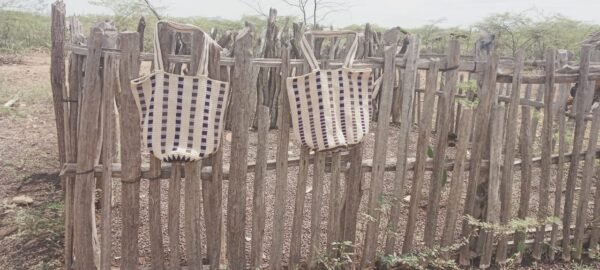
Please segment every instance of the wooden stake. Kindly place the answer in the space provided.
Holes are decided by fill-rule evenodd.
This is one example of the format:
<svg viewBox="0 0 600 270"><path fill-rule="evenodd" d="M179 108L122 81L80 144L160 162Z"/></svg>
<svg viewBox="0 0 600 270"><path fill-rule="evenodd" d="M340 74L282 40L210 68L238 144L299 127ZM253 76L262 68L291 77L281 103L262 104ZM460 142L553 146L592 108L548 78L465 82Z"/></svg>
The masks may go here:
<svg viewBox="0 0 600 270"><path fill-rule="evenodd" d="M486 146L488 146L488 132L491 110L497 95L495 87L496 81L498 58L496 55L492 55L488 60L483 74L483 78L479 78L481 81L480 102L477 108L475 122L475 128L470 167L469 180L465 205L465 210L464 215L474 215L476 203L477 189L479 182L482 159L484 156ZM461 249L460 258L460 265L470 265L470 246L466 245ZM471 225L464 221L462 231L463 238L471 236L472 230Z"/></svg>
<svg viewBox="0 0 600 270"><path fill-rule="evenodd" d="M276 178L274 200L274 212L273 227L273 233L271 246L270 263L271 269L280 269L284 238L285 210L287 190L289 134L290 120L290 111L286 86L285 81L290 73L289 58L290 51L287 48L282 51L281 80L281 88L279 98L279 109L280 115L278 118L278 125L279 129L278 142L276 161Z"/></svg>
<svg viewBox="0 0 600 270"><path fill-rule="evenodd" d="M119 36L121 54L119 68L119 74L121 90L119 97L119 103L120 127L128 127L121 129L121 151L122 175L121 179L122 185L122 191L121 198L123 227L121 241L121 267L125 269L136 269L138 264L138 241L139 219L139 196L141 173L141 148L140 141L141 127L136 123L140 123L139 112L134 100L133 93L130 87L130 81L139 76L140 55L139 46L139 37L137 32L123 32Z"/></svg>
<svg viewBox="0 0 600 270"><path fill-rule="evenodd" d="M180 243L180 211L181 189L181 165L177 163L172 164L171 178L169 182L168 205L168 223L169 249L169 269L172 270L180 269L180 249L179 251Z"/></svg>
<svg viewBox="0 0 600 270"><path fill-rule="evenodd" d="M375 132L375 141L373 159L373 171L372 171L370 192L368 201L367 214L373 219L367 225L365 236L365 241L363 251L363 256L360 264L361 268L371 267L375 261L375 256L379 233L381 198L383 183L389 125L389 119L391 111L393 89L395 76L395 56L400 32L396 28L385 33L386 46L384 49L384 64L382 88L379 94L380 98L377 129ZM405 102L412 104L412 97L408 97ZM408 116L411 109L407 109L407 121L403 122L408 124ZM405 91L411 95L413 90ZM410 108L408 104L405 108Z"/></svg>
<svg viewBox="0 0 600 270"><path fill-rule="evenodd" d="M488 195L486 219L487 224L496 225L500 222L500 188L502 157L502 150L504 130L504 114L505 116L504 106L496 104L493 109L491 118L494 124L491 131L490 138L491 136L489 178L488 187ZM480 264L480 269L485 269L490 268L494 242L494 231L489 231L484 247Z"/></svg>
<svg viewBox="0 0 600 270"><path fill-rule="evenodd" d="M425 165L432 127L433 114L433 110L425 110L420 120L415 167L411 192L411 199L409 205L409 211L406 230L403 247L403 253L412 251L412 247L414 240L414 236L416 228L416 218L419 210L419 206L425 173ZM437 88L439 74L439 61L432 61L427 74L424 107L432 108L435 100L435 92ZM394 250L393 246L386 246L387 251L391 252ZM401 202L403 194L398 194L396 200ZM406 146L405 146L402 152L406 152Z"/></svg>
<svg viewBox="0 0 600 270"><path fill-rule="evenodd" d="M189 269L196 270L202 269L202 242L200 228L200 216L202 207L201 198L201 181L200 176L202 165L202 161L197 161L184 164L185 176L184 201L185 225L184 224L185 231L186 255Z"/></svg>
<svg viewBox="0 0 600 270"><path fill-rule="evenodd" d="M455 170L453 171L448 198L450 198L446 207L446 221L441 239L441 246L444 247L451 245L454 241L454 235L456 228L456 223L458 219L460 199L462 199L464 187L464 181L463 176L465 164L469 143L469 139L472 129L473 109L468 107L463 107L461 114L461 121L458 130L458 141L455 159Z"/></svg>
<svg viewBox="0 0 600 270"><path fill-rule="evenodd" d="M325 173L325 162L326 152L315 152L315 160L313 170L314 170L313 174L311 204L311 228L310 230L311 234L308 257L308 265L311 270L317 266L317 252L319 251L320 241L320 232L321 212L323 196L323 185Z"/></svg>
<svg viewBox="0 0 600 270"><path fill-rule="evenodd" d="M549 187L551 175L552 138L553 136L553 116L552 111L554 96L554 78L556 51L550 48L546 52L546 66L545 71L547 80L545 85L544 104L545 104L541 143L542 155L541 174L539 190L539 194L538 221L545 221L549 215L548 205L549 203ZM542 225L536 230L534 246L532 255L534 259L540 260L543 252L542 247L545 236L545 224Z"/></svg>
<svg viewBox="0 0 600 270"><path fill-rule="evenodd" d="M583 252L584 232L587 226L588 206L588 199L590 192L595 160L594 157L597 145L598 136L600 125L600 121L596 112L590 132L590 138L588 142L588 147L583 168L583 176L581 184L581 189L579 199L577 206L575 235L573 244L574 248L573 255L573 259L580 260ZM583 145L584 136L587 124L581 120L588 112L595 94L594 83L586 80L580 82L580 87L577 92L576 102L578 103L576 107L577 112L576 119L576 127L574 139ZM587 48L588 44L582 47L582 57L580 67L580 76L580 80L586 79L588 76L592 48ZM579 167L577 160L571 160L571 169ZM582 123L580 135L577 132L577 128L580 122ZM574 140L574 149L576 142ZM574 172L576 177L577 171Z"/></svg>
<svg viewBox="0 0 600 270"><path fill-rule="evenodd" d="M102 164L112 164L113 154L113 150L114 120L115 116L114 111L114 94L116 76L118 69L117 60L112 57L108 56L104 58L104 72L102 94L102 134L103 138L102 151ZM112 191L112 183L111 172L112 166L103 166L102 183L102 205L101 216L102 214L100 268L102 270L108 270L111 268L112 256L111 252L112 238L111 229L112 215L111 211Z"/></svg>
<svg viewBox="0 0 600 270"><path fill-rule="evenodd" d="M232 91L236 95L232 95L231 104L232 123L231 160L231 172L228 191L227 224L227 246L228 250L227 254L231 269L241 269L245 268L245 251L246 193L248 138L248 128L250 124L248 99L252 90L251 86L252 74L251 62L252 52L249 48L253 48L254 31L252 27L246 27L236 38L236 44L234 48L235 64L233 72L232 85Z"/></svg>
<svg viewBox="0 0 600 270"><path fill-rule="evenodd" d="M452 113L454 105L454 98L457 91L458 69L446 71L443 93L439 100L437 109L440 122L435 124L439 127L436 134L437 136L437 144L434 151L434 168L430 183L429 201L428 199L424 239L425 245L429 247L433 246L436 235L440 198L444 180L445 171L444 169L446 157L446 151L448 144L448 136L451 131ZM458 40L453 39L449 42L447 51L448 57L447 66L451 68L460 65L460 45Z"/></svg>
<svg viewBox="0 0 600 270"><path fill-rule="evenodd" d="M526 105L521 105L521 119L519 152L520 152L522 162L521 169L521 180L518 215L518 219L524 219L528 217L530 199L531 195L532 161L531 163L532 153L532 143L533 145L531 107ZM521 247L524 246L526 236L525 232L517 231L515 235L514 241L517 247ZM525 98L528 99L531 97L532 84L527 84L525 92ZM519 256L520 259L523 256Z"/></svg>
<svg viewBox="0 0 600 270"><path fill-rule="evenodd" d="M519 51L516 56L515 63L511 94L511 99L507 106L509 106L506 122L504 148L504 160L502 168L502 177L500 186L501 192L501 206L500 223L505 225L511 220L512 206L513 178L513 167L515 156L515 150L517 138L517 120L518 116L521 82L520 78L523 67L524 57L524 51ZM496 262L501 265L506 261L508 237L503 235L499 239L496 255Z"/></svg>
<svg viewBox="0 0 600 270"><path fill-rule="evenodd" d="M289 269L297 269L299 266L301 255L301 245L297 244L301 242L303 220L304 220L303 216L306 190L306 182L308 177L309 155L310 150L302 146L300 156L300 163L297 182L294 215L292 223L290 250Z"/></svg>
<svg viewBox="0 0 600 270"><path fill-rule="evenodd" d="M257 123L258 125L256 167L255 172L253 198L252 234L251 239L251 266L253 270L261 267L263 252L263 241L266 215L265 200L265 179L267 171L267 155L268 133L270 122L269 107L262 105L258 107ZM283 217L274 217L277 219L281 219Z"/></svg>
<svg viewBox="0 0 600 270"><path fill-rule="evenodd" d="M590 99L593 92L588 87L588 81L590 61L592 50L591 45L582 45L579 75L579 87L575 99L575 108L576 112L572 151L579 153L582 147L586 127L586 123L584 119L585 115L585 107L586 99ZM573 206L575 199L575 185L579 168L580 157L577 155L571 158L567 179L566 186L563 223L562 256L563 260L568 261L571 259L570 235L570 228L572 216ZM574 253L575 257L582 252L580 248ZM579 247L575 245L576 250ZM578 225L583 227L583 224Z"/></svg>
<svg viewBox="0 0 600 270"><path fill-rule="evenodd" d="M93 208L94 187L95 188L93 169L95 165L95 158L98 154L97 143L100 139L99 128L99 117L101 102L101 89L102 83L100 73L101 47L104 37L102 30L97 28L92 28L88 44L88 56L86 62L84 87L82 93L80 118L85 120L80 122L78 135L86 139L78 140L77 155L78 159L77 166L77 171L74 192L74 217L78 217L74 220L74 255L76 259L74 266L75 269L96 269L98 265L94 261L94 243L93 232L95 228Z"/></svg>

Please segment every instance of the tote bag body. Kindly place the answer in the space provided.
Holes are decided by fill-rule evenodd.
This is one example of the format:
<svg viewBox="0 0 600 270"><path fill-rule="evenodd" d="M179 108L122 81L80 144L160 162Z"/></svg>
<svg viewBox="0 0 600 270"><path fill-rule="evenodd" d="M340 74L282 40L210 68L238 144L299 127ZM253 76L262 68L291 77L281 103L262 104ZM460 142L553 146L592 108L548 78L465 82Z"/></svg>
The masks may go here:
<svg viewBox="0 0 600 270"><path fill-rule="evenodd" d="M304 146L317 151L322 151L359 144L369 131L369 124L371 113L373 91L375 87L371 69L355 69L351 67L356 51L358 38L355 38L345 62L342 68L334 69L320 70L316 59L305 37L300 45L307 61L313 70L309 73L300 76L290 77L286 80L288 95L291 111L292 124L296 140Z"/></svg>
<svg viewBox="0 0 600 270"><path fill-rule="evenodd" d="M202 32L194 26L168 23L172 27L182 32L200 31L204 37L204 45L200 57L198 71L199 75L189 76L165 72L163 64L158 33L159 25L167 22L159 22L155 34L154 49L155 72L132 81L132 89L140 114L142 129L142 138L150 153L161 160L167 162L186 162L199 160L217 151L220 146L220 140L224 123L224 119L229 93L229 83L213 79L207 77L209 47L214 43L207 34Z"/></svg>

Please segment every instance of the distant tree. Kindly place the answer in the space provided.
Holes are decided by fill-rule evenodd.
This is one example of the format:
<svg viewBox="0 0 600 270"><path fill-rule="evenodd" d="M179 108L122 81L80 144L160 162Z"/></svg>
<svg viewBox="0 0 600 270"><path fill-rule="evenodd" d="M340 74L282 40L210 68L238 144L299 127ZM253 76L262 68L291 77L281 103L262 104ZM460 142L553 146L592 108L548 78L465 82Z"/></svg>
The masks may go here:
<svg viewBox="0 0 600 270"><path fill-rule="evenodd" d="M0 10L17 10L26 11L41 12L48 9L49 3L48 5L48 0L0 0Z"/></svg>
<svg viewBox="0 0 600 270"><path fill-rule="evenodd" d="M160 1L152 1L152 3L148 0L132 0L128 1L116 0L93 0L89 3L96 6L107 8L112 11L114 15L113 19L118 28L125 28L132 27L136 24L138 19L143 16L146 17L154 17L157 19L161 19L161 17L156 10L165 9L161 4L160 6Z"/></svg>

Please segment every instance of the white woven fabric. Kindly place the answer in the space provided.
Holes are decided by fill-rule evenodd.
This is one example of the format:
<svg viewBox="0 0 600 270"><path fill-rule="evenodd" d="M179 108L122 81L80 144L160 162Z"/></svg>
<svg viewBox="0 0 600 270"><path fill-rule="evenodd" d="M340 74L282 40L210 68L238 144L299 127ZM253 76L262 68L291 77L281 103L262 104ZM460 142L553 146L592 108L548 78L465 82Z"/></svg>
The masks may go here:
<svg viewBox="0 0 600 270"><path fill-rule="evenodd" d="M301 144L316 151L321 151L350 146L361 142L369 130L369 122L371 117L372 99L376 84L371 75L372 69L356 69L351 67L356 53L358 36L356 36L342 69L320 70L313 52L307 40L303 38L301 45L302 50L306 59L313 70L309 73L299 76L286 78L287 90L295 139Z"/></svg>
<svg viewBox="0 0 600 270"><path fill-rule="evenodd" d="M151 153L162 161L169 162L188 162L198 160L216 152L220 145L225 113L230 90L229 83L208 78L208 56L210 46L215 43L210 36L194 26L161 21L157 24L154 43L154 55L155 71L148 75L131 81L135 100L139 110L143 134L143 141ZM178 31L185 32L192 32L203 35L204 45L200 58L197 76L187 76L165 72L162 58L158 33L161 24L166 24Z"/></svg>

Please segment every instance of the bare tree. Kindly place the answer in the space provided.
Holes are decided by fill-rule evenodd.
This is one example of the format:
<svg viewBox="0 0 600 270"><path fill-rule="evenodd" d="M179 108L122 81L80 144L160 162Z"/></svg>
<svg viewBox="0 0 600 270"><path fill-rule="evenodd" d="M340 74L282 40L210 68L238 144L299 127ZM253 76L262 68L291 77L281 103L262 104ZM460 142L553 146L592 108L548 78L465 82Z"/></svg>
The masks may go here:
<svg viewBox="0 0 600 270"><path fill-rule="evenodd" d="M313 28L324 20L331 14L348 10L349 6L348 1L334 0L281 0L282 3L297 10L301 18L304 25L309 25L311 21ZM260 0L239 0L243 3L253 9L256 13L265 17L269 16L267 11L266 13Z"/></svg>

